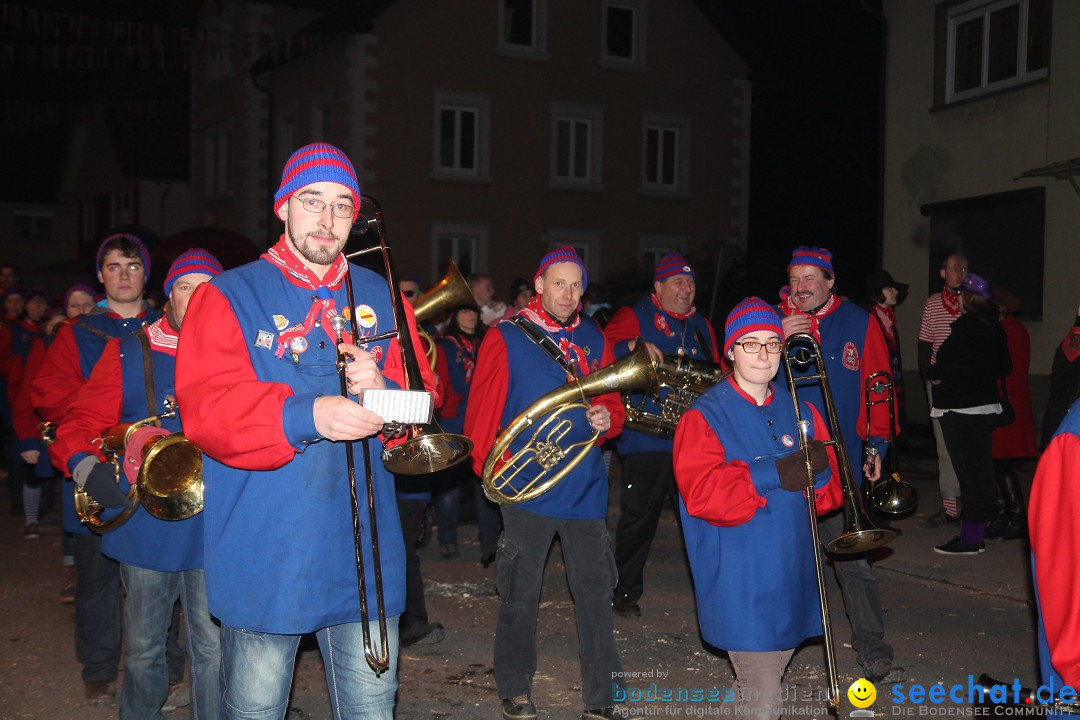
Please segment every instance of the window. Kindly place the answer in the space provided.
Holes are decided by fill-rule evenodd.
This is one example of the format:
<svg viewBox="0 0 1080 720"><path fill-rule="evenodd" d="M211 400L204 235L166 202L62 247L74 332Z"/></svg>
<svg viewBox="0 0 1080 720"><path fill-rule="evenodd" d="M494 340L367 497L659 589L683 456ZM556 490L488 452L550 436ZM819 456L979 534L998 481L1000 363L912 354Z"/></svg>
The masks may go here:
<svg viewBox="0 0 1080 720"><path fill-rule="evenodd" d="M674 252L686 254L688 243L687 238L683 236L672 236L648 234L641 234L639 241L639 254L640 264L651 276L652 272L660 258L669 253Z"/></svg>
<svg viewBox="0 0 1080 720"><path fill-rule="evenodd" d="M504 56L538 59L546 59L547 0L500 0L499 11L499 33L497 53Z"/></svg>
<svg viewBox="0 0 1080 720"><path fill-rule="evenodd" d="M437 92L435 97L434 176L439 179L476 180L488 180L488 125L490 97L474 94Z"/></svg>
<svg viewBox="0 0 1080 720"><path fill-rule="evenodd" d="M602 107L571 104L554 104L552 114L551 185L555 187L601 190Z"/></svg>
<svg viewBox="0 0 1080 720"><path fill-rule="evenodd" d="M643 69L645 65L646 13L646 0L607 0L603 6L602 16L601 61L605 67Z"/></svg>
<svg viewBox="0 0 1080 720"><path fill-rule="evenodd" d="M939 16L939 24L943 24L946 35L946 51L943 96L946 103L963 100L1046 77L1048 69L1050 26L1049 0L999 0L995 2L974 0L946 7Z"/></svg>
<svg viewBox="0 0 1080 720"><path fill-rule="evenodd" d="M598 277L600 232L596 231L564 228L549 228L545 233L548 252L563 244L572 246L582 259L590 277L595 279Z"/></svg>
<svg viewBox="0 0 1080 720"><path fill-rule="evenodd" d="M643 144L642 191L650 193L686 195L689 190L689 117L648 113L643 116Z"/></svg>
<svg viewBox="0 0 1080 720"><path fill-rule="evenodd" d="M230 192L230 162L229 158L230 136L229 131L216 131L206 134L205 183L207 196L217 196L226 194Z"/></svg>
<svg viewBox="0 0 1080 720"><path fill-rule="evenodd" d="M486 269L486 254L488 226L483 224L438 222L433 225L433 238L434 250L431 277L440 278L444 276L450 261L454 261L464 276Z"/></svg>
<svg viewBox="0 0 1080 720"><path fill-rule="evenodd" d="M26 241L37 243L51 243L53 240L54 216L52 212L15 211L13 216L14 224L14 242L19 243Z"/></svg>

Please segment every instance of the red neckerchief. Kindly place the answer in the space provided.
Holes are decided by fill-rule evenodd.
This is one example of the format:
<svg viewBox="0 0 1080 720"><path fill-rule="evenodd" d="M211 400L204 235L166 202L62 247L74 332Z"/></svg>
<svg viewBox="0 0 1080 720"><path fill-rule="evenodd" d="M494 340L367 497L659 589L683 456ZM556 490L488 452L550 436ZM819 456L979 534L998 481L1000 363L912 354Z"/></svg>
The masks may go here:
<svg viewBox="0 0 1080 720"><path fill-rule="evenodd" d="M443 336L457 346L462 357L462 361L465 371L465 381L466 385L471 384L471 381L476 359L478 346L478 338L474 336L470 336L463 334L452 334Z"/></svg>
<svg viewBox="0 0 1080 720"><path fill-rule="evenodd" d="M811 319L811 334L819 344L821 341L819 326L820 318L824 317L836 310L843 301L843 299L831 293L829 298L820 308L813 312L809 313L803 311L796 306L790 297L785 298L778 306L781 312L786 316L797 314L808 315Z"/></svg>
<svg viewBox="0 0 1080 720"><path fill-rule="evenodd" d="M1080 355L1080 326L1074 326L1069 329L1061 345L1063 352L1070 363L1074 362Z"/></svg>
<svg viewBox="0 0 1080 720"><path fill-rule="evenodd" d="M895 333L896 319L895 308L879 304L875 304L873 309L879 321L880 326L885 333L888 339L892 340L895 339Z"/></svg>
<svg viewBox="0 0 1080 720"><path fill-rule="evenodd" d="M941 289L941 301L944 308L952 317L957 317L960 313L960 308L959 293L951 291L947 288Z"/></svg>
<svg viewBox="0 0 1080 720"><path fill-rule="evenodd" d="M276 357L281 358L288 350L293 339L307 337L318 320L332 343L337 341L329 319L338 314L335 303L329 291L341 287L348 269L348 263L343 254L339 254L321 280L302 263L282 235L278 242L260 257L277 266L291 283L302 288L314 290L316 297L302 324L295 324L279 333ZM350 338L343 332L345 342L352 342Z"/></svg>
<svg viewBox="0 0 1080 720"><path fill-rule="evenodd" d="M165 314L159 319L146 327L146 332L152 349L156 350L175 357L179 336L177 331L173 329Z"/></svg>
<svg viewBox="0 0 1080 720"><path fill-rule="evenodd" d="M667 337L674 337L675 333L670 327L665 316L669 316L686 324L687 320L696 313L696 307L692 306L688 313L684 314L677 313L664 309L655 294L650 296L652 303L658 312L654 314L654 326Z"/></svg>
<svg viewBox="0 0 1080 720"><path fill-rule="evenodd" d="M553 320L547 311L543 308L541 295L537 293L519 313L528 320L548 332L559 334L559 347L565 360L572 364L576 363L579 369L580 375L586 375L589 371L588 361L582 348L574 343L571 338L564 337L563 333L572 333L581 323L580 313L576 314L572 322L564 327ZM576 360L571 354L576 355Z"/></svg>

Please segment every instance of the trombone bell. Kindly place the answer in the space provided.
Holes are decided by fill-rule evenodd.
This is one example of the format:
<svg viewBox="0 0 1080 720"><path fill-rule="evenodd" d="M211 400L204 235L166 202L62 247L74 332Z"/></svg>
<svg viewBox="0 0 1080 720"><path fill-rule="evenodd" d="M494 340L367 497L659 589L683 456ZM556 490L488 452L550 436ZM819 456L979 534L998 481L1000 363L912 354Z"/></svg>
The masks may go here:
<svg viewBox="0 0 1080 720"><path fill-rule="evenodd" d="M474 444L466 436L438 431L437 426L425 425L413 426L412 438L395 447L384 450L382 457L385 466L391 473L411 475L433 473L453 466L467 459Z"/></svg>

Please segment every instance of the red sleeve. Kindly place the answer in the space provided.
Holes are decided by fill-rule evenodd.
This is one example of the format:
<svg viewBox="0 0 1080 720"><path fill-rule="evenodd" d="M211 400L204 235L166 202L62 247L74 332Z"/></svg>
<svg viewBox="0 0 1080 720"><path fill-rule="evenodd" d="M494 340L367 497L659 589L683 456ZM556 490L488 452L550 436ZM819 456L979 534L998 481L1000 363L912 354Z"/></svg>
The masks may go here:
<svg viewBox="0 0 1080 720"><path fill-rule="evenodd" d="M500 332L493 329L486 333L481 344L470 390L470 399L466 411L464 431L474 444L472 455L473 471L480 477L488 454L495 442L504 410L509 383L508 358L505 343Z"/></svg>
<svg viewBox="0 0 1080 720"><path fill-rule="evenodd" d="M120 343L117 338L107 343L87 382L80 387L74 401L57 430L57 439L49 448L50 458L55 466L64 470L65 474L70 474L69 460L79 453L90 453L103 460L92 441L101 437L104 431L120 422L122 415L123 394Z"/></svg>
<svg viewBox="0 0 1080 720"><path fill-rule="evenodd" d="M626 306L617 310L602 331L606 338L612 345L620 342L632 339L640 335L640 327L637 316L631 307Z"/></svg>
<svg viewBox="0 0 1080 720"><path fill-rule="evenodd" d="M830 445L827 449L827 454L829 458L830 478L824 486L815 490L815 504L818 515L822 515L842 506L843 502L843 496L838 461L834 446ZM810 406L812 418L813 438L823 440L831 439L827 425L823 418L812 404Z"/></svg>
<svg viewBox="0 0 1080 720"><path fill-rule="evenodd" d="M459 394L454 391L450 376L448 354L445 347L439 346L436 362L437 388L439 402L438 411L439 417L447 417L452 418L456 416L461 398Z"/></svg>
<svg viewBox="0 0 1080 720"><path fill-rule="evenodd" d="M31 382L31 398L33 405L43 418L55 422L61 420L74 400L79 389L85 381L82 371L79 353L71 325L63 324L58 328L56 339L49 347L41 370Z"/></svg>
<svg viewBox="0 0 1080 720"><path fill-rule="evenodd" d="M38 426L42 419L35 410L31 396L31 382L40 370L44 362L46 354L46 347L43 341L37 340L33 344L24 367L22 381L12 405L13 411L13 427L16 437L21 441L39 438Z"/></svg>
<svg viewBox="0 0 1080 720"><path fill-rule="evenodd" d="M597 404L608 408L611 422L609 430L598 438L598 444L606 440L618 436L622 431L626 416L625 410L620 393L616 391L596 396L592 404ZM613 343L605 341L601 362L601 370L615 361L613 349Z"/></svg>
<svg viewBox="0 0 1080 720"><path fill-rule="evenodd" d="M877 323L870 316L867 320L866 338L860 363L859 414L857 425L857 431L860 438L866 440L866 421L865 389L867 380L874 372L885 371L891 373L891 365L887 346ZM890 426L889 403L878 403L872 406L870 432L871 436L887 439L891 437ZM896 416L891 419L896 423Z"/></svg>
<svg viewBox="0 0 1080 720"><path fill-rule="evenodd" d="M1080 485L1077 481L1077 469L1080 465L1080 438L1070 433L1061 433L1053 438L1039 461L1032 487L1028 519L1032 553L1034 557L1039 605L1054 668L1061 676L1064 683L1074 687L1080 686L1080 604L1076 600L1080 595L1080 576L1076 571L1076 559L1080 551Z"/></svg>
<svg viewBox="0 0 1080 720"><path fill-rule="evenodd" d="M436 406L438 406L438 395L434 373L424 354L417 330L414 313L410 304L404 302L406 321L413 348L421 374L421 378L423 387L413 387L409 389L418 390L425 389L436 393ZM401 347L397 339L392 339L387 350L386 358L381 370L383 376L395 382L399 387L404 388L404 370ZM413 378L414 383L418 380Z"/></svg>
<svg viewBox="0 0 1080 720"><path fill-rule="evenodd" d="M10 407L14 406L17 397L20 389L25 379L25 364L22 358L18 355L13 355L9 364L9 369L7 375L7 400Z"/></svg>
<svg viewBox="0 0 1080 720"><path fill-rule="evenodd" d="M685 413L678 424L674 439L673 459L675 479L688 513L717 526L737 526L750 520L758 508L766 506L766 499L757 492L752 482L750 469L745 462L737 460L728 462L722 444L705 418L699 411L691 409Z"/></svg>
<svg viewBox="0 0 1080 720"><path fill-rule="evenodd" d="M185 436L212 458L230 466L251 470L273 470L290 462L296 451L286 437L283 422L284 404L294 393L289 384L259 381L251 364L248 347L229 302L215 286L205 282L191 298L178 348L176 362L176 385L178 405ZM232 428L237 430L224 433L223 428Z"/></svg>

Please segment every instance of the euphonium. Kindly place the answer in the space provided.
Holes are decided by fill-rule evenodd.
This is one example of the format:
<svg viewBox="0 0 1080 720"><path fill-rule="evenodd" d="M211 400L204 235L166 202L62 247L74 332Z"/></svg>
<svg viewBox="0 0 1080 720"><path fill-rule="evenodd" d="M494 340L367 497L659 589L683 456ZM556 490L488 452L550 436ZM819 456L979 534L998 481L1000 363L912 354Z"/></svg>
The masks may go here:
<svg viewBox="0 0 1080 720"><path fill-rule="evenodd" d="M802 420L798 394L798 384L820 383L824 406L821 410L828 424L831 438L824 443L833 446L838 462L844 501L844 508L847 524L843 533L826 545L828 551L838 553L856 553L865 552L889 543L896 536L893 531L876 528L865 513L854 477L828 380L824 358L820 346L813 336L807 333L794 333L785 340L783 347L783 357L791 394L795 405L796 420ZM816 365L816 372L796 377L792 369L806 367Z"/></svg>
<svg viewBox="0 0 1080 720"><path fill-rule="evenodd" d="M595 430L588 440L574 443L564 448L558 442L571 431L572 421L560 416L571 409L589 407L588 398L616 391L644 391L657 384L656 368L642 342L626 358L570 382L541 397L515 418L508 428L500 434L486 459L482 474L483 489L488 498L502 504L514 504L531 500L548 491L580 463L595 445L600 433ZM535 426L535 430L526 445L503 462L503 456L520 433ZM540 469L534 476L519 480L519 475L534 462Z"/></svg>
<svg viewBox="0 0 1080 720"><path fill-rule="evenodd" d="M868 377L865 384L866 428L866 437L870 438L870 424L871 408L876 404L887 403L890 419L890 431L888 461L888 471L883 467L881 478L870 487L869 492L870 501L878 511L893 515L902 515L915 509L918 503L918 493L912 485L901 480L898 465L895 423L895 390L891 375L886 371L878 371ZM883 394L884 398L872 399L872 394Z"/></svg>
<svg viewBox="0 0 1080 720"><path fill-rule="evenodd" d="M172 433L152 425L139 426L128 435L123 467L129 481L137 484L140 503L146 511L160 520L175 521L186 519L202 512L204 489L202 475L202 452L180 432Z"/></svg>
<svg viewBox="0 0 1080 720"><path fill-rule="evenodd" d="M669 439L673 438L679 420L697 397L729 376L731 371L725 371L721 365L699 360L693 360L686 356L664 353L663 362L656 365L657 383L653 388L641 395L641 399L636 404L628 391L622 395L626 414L625 428ZM649 399L661 407L658 413L648 411L645 406ZM664 389L670 390L661 401L660 397Z"/></svg>
<svg viewBox="0 0 1080 720"><path fill-rule="evenodd" d="M429 290L420 296L413 305L418 334L422 342L426 343L426 353L431 369L435 368L438 352L438 348L435 342L421 326L422 322L433 319L441 313L460 305L474 305L475 301L467 282L454 262L450 261L448 269L442 280Z"/></svg>

